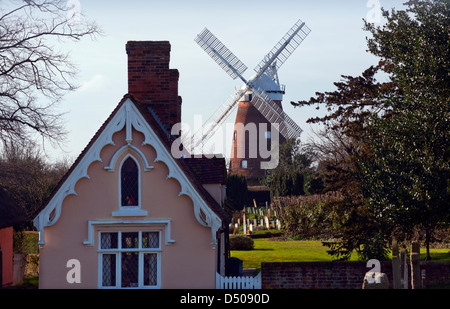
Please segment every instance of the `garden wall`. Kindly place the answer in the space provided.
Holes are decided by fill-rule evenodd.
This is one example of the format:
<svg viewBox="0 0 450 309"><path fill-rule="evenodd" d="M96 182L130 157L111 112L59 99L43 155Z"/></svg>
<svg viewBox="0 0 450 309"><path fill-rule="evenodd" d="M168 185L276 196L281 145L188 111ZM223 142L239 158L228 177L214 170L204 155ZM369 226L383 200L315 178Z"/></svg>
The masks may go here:
<svg viewBox="0 0 450 309"><path fill-rule="evenodd" d="M333 262L301 262L279 263L261 263L262 283L262 289L361 289L365 275L371 268L366 267L366 262L344 262L337 261ZM425 282L426 286L450 284L450 262L421 262L421 269L425 269L425 273L426 277ZM392 288L392 261L381 262L381 272L386 273L389 279L390 288Z"/></svg>

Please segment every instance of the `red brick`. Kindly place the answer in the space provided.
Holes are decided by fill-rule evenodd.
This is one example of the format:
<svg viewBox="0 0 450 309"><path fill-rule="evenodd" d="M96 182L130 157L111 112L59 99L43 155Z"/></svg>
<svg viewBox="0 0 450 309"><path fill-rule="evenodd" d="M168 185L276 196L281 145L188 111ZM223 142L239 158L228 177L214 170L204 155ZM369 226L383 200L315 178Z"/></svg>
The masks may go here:
<svg viewBox="0 0 450 309"><path fill-rule="evenodd" d="M164 127L169 131L174 123L181 122L181 100L178 94L178 86L179 74L178 70L173 69L169 69L170 55L171 47L169 42L165 41L129 41L126 46L126 50L128 55L128 92L141 102L150 106L155 112L163 123Z"/></svg>

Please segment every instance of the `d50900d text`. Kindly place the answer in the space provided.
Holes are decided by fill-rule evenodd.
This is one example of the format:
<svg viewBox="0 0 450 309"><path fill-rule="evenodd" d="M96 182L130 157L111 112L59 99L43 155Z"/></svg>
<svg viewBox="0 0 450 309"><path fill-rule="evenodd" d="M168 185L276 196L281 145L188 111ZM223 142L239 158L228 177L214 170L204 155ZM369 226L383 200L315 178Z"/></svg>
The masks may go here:
<svg viewBox="0 0 450 309"><path fill-rule="evenodd" d="M224 303L227 304L231 303L236 304L252 304L250 303L259 304L265 304L269 302L270 298L268 294L225 294Z"/></svg>

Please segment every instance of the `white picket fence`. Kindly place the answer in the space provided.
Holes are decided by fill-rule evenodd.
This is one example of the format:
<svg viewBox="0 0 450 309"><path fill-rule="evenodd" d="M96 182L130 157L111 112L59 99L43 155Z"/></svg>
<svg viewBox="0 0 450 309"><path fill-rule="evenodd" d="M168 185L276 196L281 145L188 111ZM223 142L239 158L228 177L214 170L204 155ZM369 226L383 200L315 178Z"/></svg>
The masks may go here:
<svg viewBox="0 0 450 309"><path fill-rule="evenodd" d="M261 289L261 271L257 276L253 277L247 277L249 276L241 277L224 277L217 273L216 274L216 289Z"/></svg>

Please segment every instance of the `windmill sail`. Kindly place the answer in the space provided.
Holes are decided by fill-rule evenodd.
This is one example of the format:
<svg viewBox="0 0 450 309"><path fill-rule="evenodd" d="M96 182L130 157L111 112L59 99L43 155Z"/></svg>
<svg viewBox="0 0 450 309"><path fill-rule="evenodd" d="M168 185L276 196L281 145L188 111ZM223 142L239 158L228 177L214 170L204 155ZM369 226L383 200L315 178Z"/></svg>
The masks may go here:
<svg viewBox="0 0 450 309"><path fill-rule="evenodd" d="M254 107L271 123L279 123L279 132L287 139L295 137L300 137L302 130L280 107L267 96L265 92L259 88L257 89L253 89L253 94L255 94L252 98L251 102Z"/></svg>
<svg viewBox="0 0 450 309"><path fill-rule="evenodd" d="M239 77L245 82L246 82L242 75L248 68L218 39L206 28L197 36L195 41L222 69L234 79Z"/></svg>
<svg viewBox="0 0 450 309"><path fill-rule="evenodd" d="M233 111L242 97L249 88L248 87L243 89L242 88L233 93L227 98L210 118L206 121L201 129L196 132L191 139L193 149L197 149L202 143L205 144L205 142L213 136L216 131L223 123Z"/></svg>
<svg viewBox="0 0 450 309"><path fill-rule="evenodd" d="M272 49L261 61L255 68L254 71L259 75L263 74L273 63L274 65L274 69L278 70L302 42L307 36L311 31L300 19L294 25L283 37Z"/></svg>
<svg viewBox="0 0 450 309"><path fill-rule="evenodd" d="M265 73L269 76L278 84L277 75L277 71L301 43L311 31L300 19L285 35L263 59L255 68L256 76L249 81L245 79L242 75L248 68L217 38L206 28L194 39L198 45L226 72L234 79L238 77L245 83L245 87L243 87L231 95L208 120L202 129L195 133L191 140L194 150L200 145L205 143L213 136L217 129L227 118L232 112L244 94L250 90L254 93L251 102L260 113L271 123L278 123L280 133L287 139L294 137L299 137L302 131L300 127L274 102L267 95L262 89L254 87L260 77Z"/></svg>

